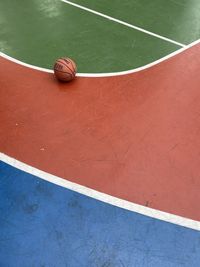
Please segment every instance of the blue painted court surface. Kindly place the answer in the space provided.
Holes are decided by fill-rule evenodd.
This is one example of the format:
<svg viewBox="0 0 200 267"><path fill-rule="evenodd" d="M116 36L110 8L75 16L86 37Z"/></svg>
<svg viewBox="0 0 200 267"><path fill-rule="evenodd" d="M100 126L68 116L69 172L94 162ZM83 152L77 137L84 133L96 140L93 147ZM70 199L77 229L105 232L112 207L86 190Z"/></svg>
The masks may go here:
<svg viewBox="0 0 200 267"><path fill-rule="evenodd" d="M43 267L47 266L72 267L82 266L87 267L122 267L143 266L156 267L199 266L200 258L200 232L161 221L121 209L84 196L53 184L21 171L1 162L0 167L1 186L0 191L0 210L1 214L0 227L0 267Z"/></svg>

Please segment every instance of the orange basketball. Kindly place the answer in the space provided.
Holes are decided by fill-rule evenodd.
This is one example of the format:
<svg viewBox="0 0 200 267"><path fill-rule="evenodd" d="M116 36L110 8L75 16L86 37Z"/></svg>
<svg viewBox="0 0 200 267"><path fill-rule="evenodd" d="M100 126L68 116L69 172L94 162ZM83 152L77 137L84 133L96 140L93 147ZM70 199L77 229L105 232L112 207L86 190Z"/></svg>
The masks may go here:
<svg viewBox="0 0 200 267"><path fill-rule="evenodd" d="M61 58L57 60L56 61L54 65L54 73L57 79L61 81L68 82L74 79L76 75L77 68L75 63L72 59L68 58Z"/></svg>

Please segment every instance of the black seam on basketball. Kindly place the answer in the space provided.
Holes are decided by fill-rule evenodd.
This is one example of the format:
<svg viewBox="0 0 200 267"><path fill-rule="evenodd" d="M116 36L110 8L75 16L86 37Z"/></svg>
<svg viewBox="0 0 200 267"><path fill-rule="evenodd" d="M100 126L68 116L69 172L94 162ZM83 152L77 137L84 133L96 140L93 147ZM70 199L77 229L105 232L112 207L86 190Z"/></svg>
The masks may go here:
<svg viewBox="0 0 200 267"><path fill-rule="evenodd" d="M72 59L68 58L68 59L71 63L75 73L76 73L76 66L75 68L76 65L74 61Z"/></svg>
<svg viewBox="0 0 200 267"><path fill-rule="evenodd" d="M71 72L76 72L68 66L67 63L61 63L68 68Z"/></svg>
<svg viewBox="0 0 200 267"><path fill-rule="evenodd" d="M58 60L57 62L64 65L66 67L72 72L76 72L74 71L66 64L65 63ZM74 76L75 76L75 75L74 74Z"/></svg>
<svg viewBox="0 0 200 267"><path fill-rule="evenodd" d="M68 62L72 63L72 61L70 58L65 59L64 57L63 59L67 64ZM74 64L72 64L72 65L73 65Z"/></svg>
<svg viewBox="0 0 200 267"><path fill-rule="evenodd" d="M58 62L69 68L72 72L76 73L76 71L72 63L71 59L69 59L69 61L72 65L73 69L70 68L67 64L65 59L63 58L60 59L56 62ZM65 61L63 62L59 61L61 60ZM74 62L74 64L75 64L75 63ZM74 76L75 76L75 75L74 74Z"/></svg>
<svg viewBox="0 0 200 267"><path fill-rule="evenodd" d="M70 73L65 71L57 70L58 69L54 70L57 72L64 73L71 75L73 74Z"/></svg>
<svg viewBox="0 0 200 267"><path fill-rule="evenodd" d="M54 69L58 69L56 70L61 69L63 68L63 65L58 62L57 61L54 65Z"/></svg>
<svg viewBox="0 0 200 267"><path fill-rule="evenodd" d="M61 61L63 59L59 59L57 62L60 64L62 64L67 67L67 63L66 65L65 62Z"/></svg>
<svg viewBox="0 0 200 267"><path fill-rule="evenodd" d="M67 63L68 60L70 64L71 63L73 69L72 69L69 67L68 67L70 70L75 72L72 62L70 59L62 59Z"/></svg>
<svg viewBox="0 0 200 267"><path fill-rule="evenodd" d="M66 63L64 59L59 59L57 62L61 63L59 64L63 64L63 65L68 67L68 63L67 62ZM63 61L64 61L64 62L63 63Z"/></svg>

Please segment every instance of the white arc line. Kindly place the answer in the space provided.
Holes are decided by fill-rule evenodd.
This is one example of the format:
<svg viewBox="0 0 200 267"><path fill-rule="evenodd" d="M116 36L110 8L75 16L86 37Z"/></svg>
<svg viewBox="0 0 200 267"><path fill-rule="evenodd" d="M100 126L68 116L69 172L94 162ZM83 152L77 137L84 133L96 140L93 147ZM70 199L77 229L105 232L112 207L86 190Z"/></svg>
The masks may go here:
<svg viewBox="0 0 200 267"><path fill-rule="evenodd" d="M159 59L153 62L138 68L128 70L119 72L101 73L77 73L77 76L80 77L89 77L93 78L102 77L111 77L115 76L126 75L142 71L152 67L161 63L183 52L200 43L200 39L198 39L185 47L177 50L174 52L170 53L170 54ZM36 70L49 73L53 73L53 70L45 68L40 67L26 63L5 54L6 53L0 52L0 56L17 64Z"/></svg>
<svg viewBox="0 0 200 267"><path fill-rule="evenodd" d="M92 198L117 207L144 215L153 218L185 227L196 230L200 231L200 222L190 219L179 216L147 207L124 200L89 188L61 178L50 174L33 167L17 160L13 158L2 153L0 153L0 161L8 164L20 170L30 174L47 181L63 187Z"/></svg>
<svg viewBox="0 0 200 267"><path fill-rule="evenodd" d="M121 20L117 19L116 19L112 17L96 11L89 8L87 8L81 5L73 3L73 2L66 0L60 0L63 2L78 8L89 12L107 19L118 23L120 24L144 33L152 36L163 40L174 44L178 46L184 47L187 45L178 42L174 40L168 38L154 33L137 26L133 25Z"/></svg>

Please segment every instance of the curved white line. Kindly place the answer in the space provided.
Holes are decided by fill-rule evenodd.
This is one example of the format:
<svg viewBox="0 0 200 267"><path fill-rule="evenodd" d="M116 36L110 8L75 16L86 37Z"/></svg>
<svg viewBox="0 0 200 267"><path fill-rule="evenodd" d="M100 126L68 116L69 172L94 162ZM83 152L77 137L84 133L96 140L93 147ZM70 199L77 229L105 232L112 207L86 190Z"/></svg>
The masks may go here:
<svg viewBox="0 0 200 267"><path fill-rule="evenodd" d="M171 223L189 228L200 231L200 222L165 212L154 209L137 204L103 193L78 184L74 183L51 174L45 172L30 166L17 160L6 155L0 152L0 161L4 162L20 170L52 183L74 191L92 198L114 206L128 210L134 212L150 217Z"/></svg>
<svg viewBox="0 0 200 267"><path fill-rule="evenodd" d="M185 47L178 50L153 62L138 68L133 69L125 71L118 72L102 73L77 73L77 76L80 77L108 77L124 75L130 74L142 71L152 67L177 55L183 52L200 43L200 39L198 39ZM0 52L0 56L13 62L26 67L44 72L51 73L53 73L53 70L45 68L40 67L23 62L5 54L6 53Z"/></svg>

